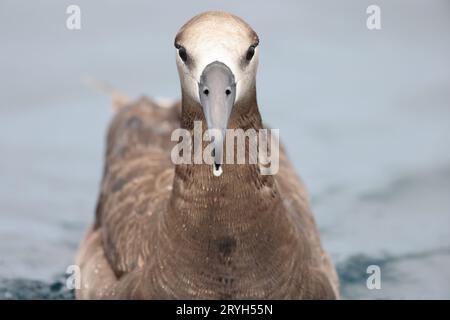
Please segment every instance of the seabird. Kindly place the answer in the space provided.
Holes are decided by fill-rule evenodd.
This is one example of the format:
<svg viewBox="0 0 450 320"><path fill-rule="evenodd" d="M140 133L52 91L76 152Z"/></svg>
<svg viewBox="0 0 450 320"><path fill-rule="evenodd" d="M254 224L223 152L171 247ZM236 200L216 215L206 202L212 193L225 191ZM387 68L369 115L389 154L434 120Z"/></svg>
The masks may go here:
<svg viewBox="0 0 450 320"><path fill-rule="evenodd" d="M183 25L175 39L176 61L180 78L182 101L164 108L148 98L129 103L116 112L108 131L104 171L96 211L95 221L80 245L76 261L81 271L81 287L76 290L76 298L84 299L334 299L339 297L336 271L328 255L321 246L318 230L311 212L307 192L282 147L280 151L279 170L275 175L263 175L256 164L228 164L222 162L224 135L214 140L214 164L173 164L170 155L175 143L171 139L171 133L178 128L193 131L195 121L202 121L208 129L223 130L237 128L258 130L264 128L257 103L255 83L259 52L259 39L256 33L246 22L231 14L223 12L207 12L196 16Z"/></svg>

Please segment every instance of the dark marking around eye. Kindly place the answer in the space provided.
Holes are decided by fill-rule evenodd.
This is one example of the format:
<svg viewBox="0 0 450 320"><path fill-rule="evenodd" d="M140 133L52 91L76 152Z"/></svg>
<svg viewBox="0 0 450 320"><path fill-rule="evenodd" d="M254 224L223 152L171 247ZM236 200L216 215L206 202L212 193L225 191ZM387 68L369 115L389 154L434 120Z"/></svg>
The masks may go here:
<svg viewBox="0 0 450 320"><path fill-rule="evenodd" d="M247 51L246 56L246 60L249 61L253 58L255 51L255 47L257 46L253 45L252 46L251 45Z"/></svg>
<svg viewBox="0 0 450 320"><path fill-rule="evenodd" d="M182 46L178 44L175 44L175 47L178 49L178 53L180 57L183 62L186 62L188 57L187 54L186 49Z"/></svg>
<svg viewBox="0 0 450 320"><path fill-rule="evenodd" d="M186 49L183 47L182 46L179 50L179 55L183 62L186 62L187 60L187 56Z"/></svg>

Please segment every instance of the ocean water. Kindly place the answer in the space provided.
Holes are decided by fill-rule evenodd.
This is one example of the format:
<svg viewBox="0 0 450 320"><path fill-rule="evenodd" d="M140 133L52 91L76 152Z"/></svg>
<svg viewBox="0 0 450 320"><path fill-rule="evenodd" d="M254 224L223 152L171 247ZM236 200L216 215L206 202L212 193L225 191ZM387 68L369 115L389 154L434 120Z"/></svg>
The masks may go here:
<svg viewBox="0 0 450 320"><path fill-rule="evenodd" d="M264 120L279 131L291 158L310 191L314 213L320 229L323 243L337 265L343 297L349 299L367 299L450 298L450 58L450 4L447 0L376 1L381 8L382 30L370 31L366 28L366 9L372 2L367 0L262 2L258 1L196 1L191 3L171 0L151 3L147 1L77 1L82 13L82 30L71 31L66 28L66 8L72 1L48 1L2 0L0 4L0 299L73 299L73 292L65 288L65 270L72 264L78 243L93 218L103 161L105 131L112 114L109 97L86 86L84 79L94 78L107 83L133 98L142 96L179 98L179 84L174 61L173 37L181 24L195 14L206 10L221 9L235 13L250 23L260 35L260 65L258 77L258 98ZM381 290L369 290L366 286L369 265L378 265L381 271Z"/></svg>

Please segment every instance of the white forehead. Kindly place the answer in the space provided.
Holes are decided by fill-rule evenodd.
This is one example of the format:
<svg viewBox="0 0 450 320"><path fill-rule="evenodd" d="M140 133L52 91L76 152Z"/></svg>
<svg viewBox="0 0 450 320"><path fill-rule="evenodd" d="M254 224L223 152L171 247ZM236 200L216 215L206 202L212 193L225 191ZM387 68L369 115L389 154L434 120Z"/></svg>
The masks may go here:
<svg viewBox="0 0 450 320"><path fill-rule="evenodd" d="M240 18L225 12L216 12L207 12L196 16L183 25L176 37L176 41L185 45L189 44L193 49L198 46L207 43L219 43L224 46L229 48L241 45L245 46L254 41L256 36L256 34L250 26Z"/></svg>
<svg viewBox="0 0 450 320"><path fill-rule="evenodd" d="M187 77L193 80L198 81L203 70L207 65L215 61L221 62L227 65L233 73L237 82L241 81L248 82L255 76L258 59L258 49L256 49L254 58L249 65L244 65L243 60L248 49L252 45L257 44L258 40L257 35L249 25L239 18L230 14L223 12L206 12L195 17L190 20L181 28L176 37L175 42L185 48L189 57L192 59L192 64L188 66L183 63L179 57L177 57L177 63L181 78ZM194 84L184 83L184 89L190 91L192 95L195 95L195 88ZM236 96L240 97L240 91L245 90L246 86L240 85Z"/></svg>

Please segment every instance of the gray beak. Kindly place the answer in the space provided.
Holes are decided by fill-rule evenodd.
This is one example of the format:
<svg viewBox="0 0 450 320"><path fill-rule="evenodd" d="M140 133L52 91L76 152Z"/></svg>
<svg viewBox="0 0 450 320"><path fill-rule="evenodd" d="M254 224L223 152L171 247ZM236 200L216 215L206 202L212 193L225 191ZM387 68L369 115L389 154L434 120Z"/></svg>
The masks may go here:
<svg viewBox="0 0 450 320"><path fill-rule="evenodd" d="M199 86L199 92L200 100L206 120L208 128L213 131L214 139L214 175L220 175L221 171L221 166L223 162L223 145L229 118L235 101L236 93L236 85L233 73L226 65L217 61L206 66L201 75Z"/></svg>

